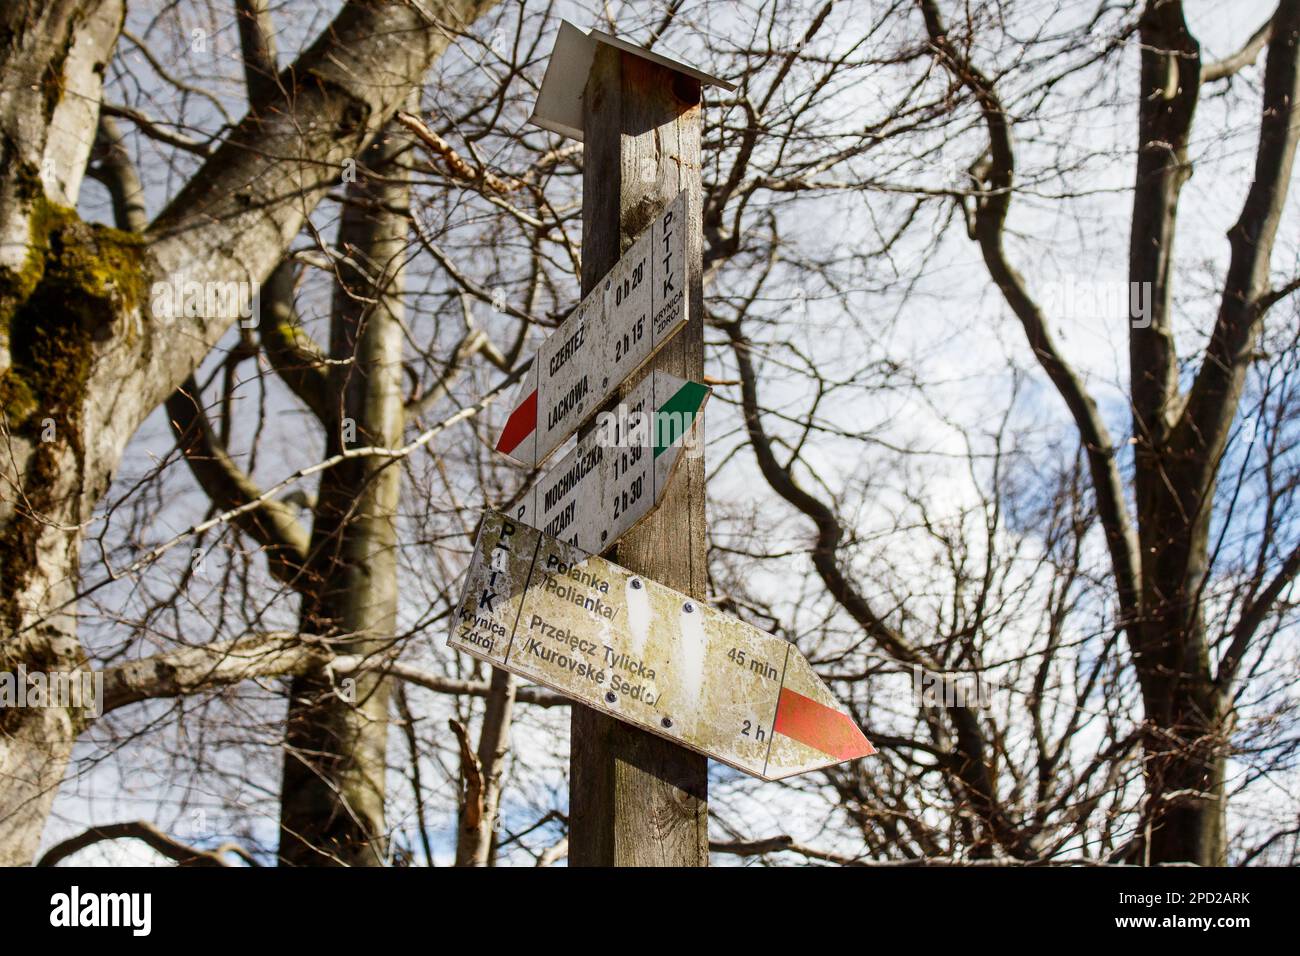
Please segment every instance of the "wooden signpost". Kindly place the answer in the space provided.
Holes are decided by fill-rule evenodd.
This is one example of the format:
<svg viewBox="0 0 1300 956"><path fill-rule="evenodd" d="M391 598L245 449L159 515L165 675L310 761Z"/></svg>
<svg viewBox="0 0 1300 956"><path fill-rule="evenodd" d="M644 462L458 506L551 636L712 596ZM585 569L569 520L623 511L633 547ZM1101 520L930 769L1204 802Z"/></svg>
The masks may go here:
<svg viewBox="0 0 1300 956"><path fill-rule="evenodd" d="M525 493L511 514L487 513L452 627L451 646L572 697L568 856L572 865L708 865L707 756L764 779L777 779L875 752L794 646L701 603L707 588L703 457L686 453L683 439L703 441L703 346L701 134L701 86L735 87L680 63L597 31L587 34L566 22L561 26L531 122L584 142L582 303L544 343L517 394L496 449L530 467L543 462L575 431L578 444ZM651 411L641 435L630 440L631 413Z"/></svg>
<svg viewBox="0 0 1300 956"><path fill-rule="evenodd" d="M757 777L774 780L872 754L874 749L799 651L788 642L671 589L492 511L482 523L462 599L455 613L449 644L503 669L559 691L596 710Z"/></svg>

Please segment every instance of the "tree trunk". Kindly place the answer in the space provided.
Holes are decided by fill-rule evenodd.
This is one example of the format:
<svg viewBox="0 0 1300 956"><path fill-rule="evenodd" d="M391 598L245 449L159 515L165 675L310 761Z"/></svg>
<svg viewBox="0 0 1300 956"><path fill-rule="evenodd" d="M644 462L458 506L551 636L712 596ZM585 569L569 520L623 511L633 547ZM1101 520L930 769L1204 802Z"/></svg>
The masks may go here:
<svg viewBox="0 0 1300 956"><path fill-rule="evenodd" d="M511 717L516 694L514 677L504 670L493 668L490 688L485 707L479 746L476 755L467 753L467 740L462 741L462 764L469 764L463 774L468 781L460 802L460 827L455 865L481 867L491 865L495 844L496 823L499 810L504 759L508 749Z"/></svg>
<svg viewBox="0 0 1300 956"><path fill-rule="evenodd" d="M1172 246L1179 191L1191 173L1187 150L1201 77L1200 51L1185 22L1181 4L1148 2L1140 22L1143 45L1139 119L1139 152L1130 253L1130 280L1151 285L1154 316L1148 328L1135 323L1129 335L1135 442L1135 491L1142 567L1140 611L1127 627L1145 708L1146 804L1134 856L1147 863L1191 862L1206 865L1226 864L1226 761L1230 751L1232 685L1242 646L1221 657L1218 674L1213 669L1203 607L1210 564L1210 531L1218 474L1263 322L1274 241L1286 201L1297 148L1297 100L1300 96L1300 1L1281 0L1271 25L1254 177L1236 224L1228 231L1231 259L1218 315L1206 355L1189 390L1181 396L1176 385L1178 364L1169 317L1169 278L1173 270Z"/></svg>
<svg viewBox="0 0 1300 956"><path fill-rule="evenodd" d="M1214 487L1201 493L1190 488L1176 457L1164 449L1157 465L1164 480L1147 499L1139 498L1139 521L1143 559L1143 614L1131 630L1135 667L1144 700L1145 809L1134 856L1143 863L1193 862L1208 867L1226 864L1226 798L1224 783L1231 717L1214 677L1201 605L1209 548L1209 506Z"/></svg>
<svg viewBox="0 0 1300 956"><path fill-rule="evenodd" d="M0 13L0 169L0 321L0 601L0 670L71 674L85 666L76 635L74 606L82 523L107 485L107 475L86 438L96 413L85 401L97 345L112 336L115 317L134 306L141 291L139 242L125 234L82 224L68 207L75 204L93 136L102 75L93 65L109 58L125 13L120 0L87 4L65 2L7 2ZM85 714L72 708L0 708L0 867L31 862Z"/></svg>
<svg viewBox="0 0 1300 956"><path fill-rule="evenodd" d="M436 25L429 14L463 27L496 0L448 0L419 6L349 2L318 40L280 77L275 103L244 118L142 236L81 222L74 209L95 134L102 80L125 15L122 0L13 0L0 5L0 187L0 655L0 668L66 672L86 665L74 628L81 534L136 429L184 380L234 323L236 315L162 316L150 303L152 284L180 275L186 282L261 283L318 201L336 184L343 159L358 155L456 35ZM30 862L85 714L31 707L0 711L0 864Z"/></svg>
<svg viewBox="0 0 1300 956"><path fill-rule="evenodd" d="M1015 186L1011 123L992 83L949 38L934 0L919 0L931 40L950 69L976 98L989 133L990 157L983 183L988 190L975 205L975 231L993 279L1022 323L1035 356L1071 411L1089 460L1099 517L1106 531L1119 604L1118 626L1126 632L1143 698L1146 796L1140 831L1130 845L1130 858L1149 863L1185 862L1219 865L1225 862L1226 767L1232 723L1231 696L1236 669L1263 612L1256 606L1243 616L1215 673L1201 608L1209 566L1209 534L1217 477L1269 300L1270 258L1291 178L1300 130L1295 122L1300 94L1300 0L1279 1L1270 29L1256 171L1238 223L1229 232L1232 256L1214 330L1191 389L1181 393L1170 302L1179 193L1192 172L1187 151L1202 80L1201 53L1178 0L1146 0L1139 22L1142 64L1138 102L1138 153L1129 259L1130 281L1150 291L1148 322L1132 322L1129 339L1137 532L1135 541L1118 469L1116 450L1093 399L1058 349L1041 310L1002 249L1005 223ZM1281 587L1264 589L1274 600Z"/></svg>
<svg viewBox="0 0 1300 956"><path fill-rule="evenodd" d="M401 441L404 420L402 386L403 257L406 249L407 220L389 209L405 209L410 197L406 185L379 180L403 175L392 162L405 143L393 123L385 140L372 147L359 165L357 182L351 184L339 231L340 279L335 289L331 331L330 395L339 411L326 425L328 457L361 446L396 447ZM282 795L280 860L289 865L381 865L386 859L384 808L389 689L384 677L369 673L340 688L325 674L294 678L290 695ZM302 632L337 637L337 653L369 655L385 652L394 640L397 608L396 515L402 470L392 459L359 457L324 473L315 514L301 622Z"/></svg>
<svg viewBox="0 0 1300 956"><path fill-rule="evenodd" d="M1136 861L1144 864L1189 862L1204 866L1227 865L1226 802L1225 780L1228 748L1228 730L1223 723L1196 713L1173 721L1174 732L1165 727L1149 729L1144 739L1147 799L1142 830L1137 843Z"/></svg>

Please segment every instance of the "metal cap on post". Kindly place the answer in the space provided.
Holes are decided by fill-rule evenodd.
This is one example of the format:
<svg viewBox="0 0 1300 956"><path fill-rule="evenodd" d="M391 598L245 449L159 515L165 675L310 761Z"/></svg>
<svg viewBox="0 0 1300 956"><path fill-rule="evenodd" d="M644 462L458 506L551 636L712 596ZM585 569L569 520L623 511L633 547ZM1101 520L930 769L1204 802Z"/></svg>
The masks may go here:
<svg viewBox="0 0 1300 956"><path fill-rule="evenodd" d="M529 122L578 141L584 140L583 111L583 95L598 45L605 44L697 80L704 86L712 86L734 92L735 85L680 62L595 29L586 33L567 20L562 20L549 63Z"/></svg>

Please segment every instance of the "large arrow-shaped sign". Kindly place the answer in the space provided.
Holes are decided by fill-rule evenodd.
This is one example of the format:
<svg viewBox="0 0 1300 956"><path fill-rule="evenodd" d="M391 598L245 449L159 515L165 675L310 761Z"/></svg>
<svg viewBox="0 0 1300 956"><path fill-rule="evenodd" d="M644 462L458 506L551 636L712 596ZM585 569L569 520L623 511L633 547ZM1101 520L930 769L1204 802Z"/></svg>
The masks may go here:
<svg viewBox="0 0 1300 956"><path fill-rule="evenodd" d="M627 395L617 411L604 413L570 453L550 468L521 498L511 511L517 520L592 553L603 553L660 503L680 459L693 444L690 440L698 425L701 408L711 393L709 387L656 370L648 375Z"/></svg>
<svg viewBox="0 0 1300 956"><path fill-rule="evenodd" d="M564 693L585 704L763 779L778 779L874 753L874 748L797 649L787 642L664 586L494 512L486 513L452 627L450 645L521 676Z"/></svg>
<svg viewBox="0 0 1300 956"><path fill-rule="evenodd" d="M543 343L517 391L495 450L532 467L542 462L572 434L638 369L687 322L685 231L686 195L683 191L623 255L613 269Z"/></svg>

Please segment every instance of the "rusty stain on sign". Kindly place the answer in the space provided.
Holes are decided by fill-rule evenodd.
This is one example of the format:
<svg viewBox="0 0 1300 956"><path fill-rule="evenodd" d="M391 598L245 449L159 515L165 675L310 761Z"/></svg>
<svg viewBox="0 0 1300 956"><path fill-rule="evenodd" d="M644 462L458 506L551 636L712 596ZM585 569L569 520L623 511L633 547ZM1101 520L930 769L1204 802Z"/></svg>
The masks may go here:
<svg viewBox="0 0 1300 956"><path fill-rule="evenodd" d="M544 342L516 391L508 417L496 445L496 450L530 467L541 463L588 420L625 380L650 359L687 321L685 236L686 194L683 190L639 237L600 282Z"/></svg>
<svg viewBox="0 0 1300 956"><path fill-rule="evenodd" d="M874 753L872 746L803 656L791 644L673 590L495 512L487 512L482 523L462 598L454 616L449 644L504 669L564 693L589 706L764 779L779 779Z"/></svg>
<svg viewBox="0 0 1300 956"><path fill-rule="evenodd" d="M619 409L598 416L596 427L578 441L576 447L523 494L511 511L517 520L594 554L604 552L658 505L687 446L699 433L701 408L711 393L709 387L656 370L643 378L623 400Z"/></svg>

